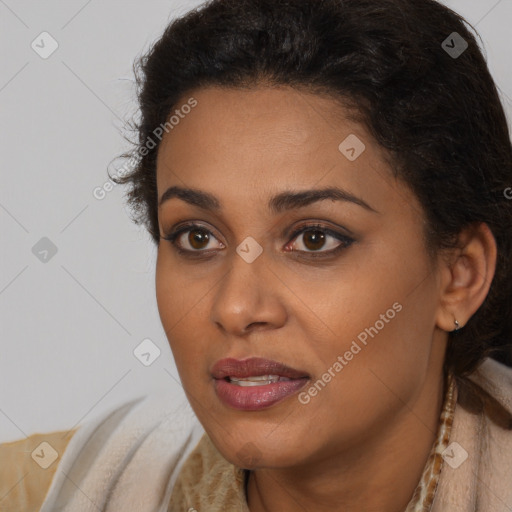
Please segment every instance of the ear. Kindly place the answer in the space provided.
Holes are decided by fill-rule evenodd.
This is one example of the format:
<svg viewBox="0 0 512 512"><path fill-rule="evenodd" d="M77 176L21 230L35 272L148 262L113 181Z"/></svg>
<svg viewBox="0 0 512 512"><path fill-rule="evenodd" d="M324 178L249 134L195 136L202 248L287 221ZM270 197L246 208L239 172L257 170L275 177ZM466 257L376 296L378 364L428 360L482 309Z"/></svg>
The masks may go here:
<svg viewBox="0 0 512 512"><path fill-rule="evenodd" d="M495 272L497 253L497 247L495 239L486 223L478 223L470 226L461 231L458 238L459 244L457 249L448 250L448 254L444 251L439 260L440 284L440 301L436 317L436 325L445 331L453 331L456 326L454 320L458 321L460 327L464 326L485 300L489 290Z"/></svg>

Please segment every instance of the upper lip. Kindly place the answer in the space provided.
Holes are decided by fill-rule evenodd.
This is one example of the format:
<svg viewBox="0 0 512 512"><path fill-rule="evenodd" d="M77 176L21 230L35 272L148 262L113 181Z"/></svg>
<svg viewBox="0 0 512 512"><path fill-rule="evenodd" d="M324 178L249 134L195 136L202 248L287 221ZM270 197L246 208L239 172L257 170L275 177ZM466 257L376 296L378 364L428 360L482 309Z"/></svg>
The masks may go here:
<svg viewBox="0 0 512 512"><path fill-rule="evenodd" d="M282 363L264 358L253 357L242 360L231 358L222 359L216 362L212 369L212 376L216 379L222 379L228 377L245 378L254 376L271 375L276 375L292 379L296 379L310 376L306 372L287 366Z"/></svg>

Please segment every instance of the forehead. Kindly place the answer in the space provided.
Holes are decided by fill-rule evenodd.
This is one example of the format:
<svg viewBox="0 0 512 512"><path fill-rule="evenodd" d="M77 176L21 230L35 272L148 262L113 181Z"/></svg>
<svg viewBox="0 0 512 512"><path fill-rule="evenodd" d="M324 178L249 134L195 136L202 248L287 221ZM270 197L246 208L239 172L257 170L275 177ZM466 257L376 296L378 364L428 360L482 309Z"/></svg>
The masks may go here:
<svg viewBox="0 0 512 512"><path fill-rule="evenodd" d="M168 187L176 185L208 191L219 197L225 197L227 203L233 199L239 207L256 198L266 201L270 195L285 189L299 190L332 186L343 187L358 196L364 196L378 206L385 191L396 186L384 157L384 151L371 138L362 125L349 119L342 107L331 98L300 91L284 86L275 88L231 89L212 87L199 89L186 96L176 105L185 104L191 96L197 101L197 105L180 119L179 123L163 137L157 160L157 186L159 199Z"/></svg>
<svg viewBox="0 0 512 512"><path fill-rule="evenodd" d="M261 150L265 152L273 148L284 149L288 146L296 146L295 151L300 155L303 143L329 143L325 136L330 132L339 132L331 134L336 138L341 137L340 129L361 131L362 127L346 119L346 112L330 97L315 95L286 86L274 87L260 87L248 89L238 89L214 87L201 88L179 100L174 108L180 109L180 105L185 105L192 95L198 104L170 131L168 139L172 139L176 145L184 138L195 137L197 146L207 146L214 142L218 144L215 148L201 148L219 151L228 143L230 151L234 151L237 144L243 144L242 149Z"/></svg>

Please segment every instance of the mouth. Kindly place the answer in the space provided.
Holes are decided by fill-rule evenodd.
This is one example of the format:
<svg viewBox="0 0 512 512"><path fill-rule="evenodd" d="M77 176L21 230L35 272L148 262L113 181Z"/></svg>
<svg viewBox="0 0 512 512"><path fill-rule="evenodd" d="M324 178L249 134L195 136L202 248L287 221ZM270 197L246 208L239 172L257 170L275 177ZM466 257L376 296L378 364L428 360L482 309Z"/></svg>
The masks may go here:
<svg viewBox="0 0 512 512"><path fill-rule="evenodd" d="M260 358L250 358L246 360L224 359L217 362L211 371L214 382L215 392L220 400L229 407L240 410L258 410L269 407L294 394L308 382L310 377L306 372L285 365L276 361Z"/></svg>
<svg viewBox="0 0 512 512"><path fill-rule="evenodd" d="M223 379L227 378L241 381L244 380L258 378L261 380L270 380L275 381L280 378L287 379L298 379L310 376L305 371L293 368L277 361L255 357L242 360L231 358L223 359L216 362L212 369L211 374L214 379Z"/></svg>
<svg viewBox="0 0 512 512"><path fill-rule="evenodd" d="M254 376L243 378L232 377L227 377L224 379L234 385L237 385L243 387L259 386L271 384L271 383L289 381L293 379L291 379L277 375L263 375L259 376Z"/></svg>

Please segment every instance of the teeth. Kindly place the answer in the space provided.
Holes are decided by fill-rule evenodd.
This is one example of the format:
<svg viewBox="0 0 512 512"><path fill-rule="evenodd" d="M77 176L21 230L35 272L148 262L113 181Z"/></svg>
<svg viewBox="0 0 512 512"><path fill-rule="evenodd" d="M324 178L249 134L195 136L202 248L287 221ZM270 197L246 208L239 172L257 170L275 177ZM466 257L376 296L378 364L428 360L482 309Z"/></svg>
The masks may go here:
<svg viewBox="0 0 512 512"><path fill-rule="evenodd" d="M245 378L242 378L230 377L231 380L236 381L248 381L246 380L255 381L263 381L275 379L276 381L280 378L279 377L278 375L262 375L258 376L253 376Z"/></svg>
<svg viewBox="0 0 512 512"><path fill-rule="evenodd" d="M230 382L233 384L244 387L266 385L280 381L287 381L292 379L275 375L263 375L261 376L255 376L244 378L229 377Z"/></svg>

